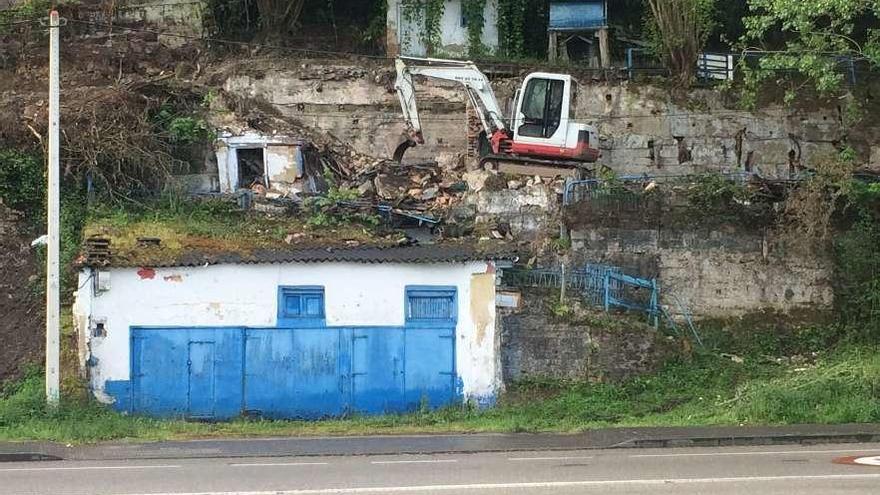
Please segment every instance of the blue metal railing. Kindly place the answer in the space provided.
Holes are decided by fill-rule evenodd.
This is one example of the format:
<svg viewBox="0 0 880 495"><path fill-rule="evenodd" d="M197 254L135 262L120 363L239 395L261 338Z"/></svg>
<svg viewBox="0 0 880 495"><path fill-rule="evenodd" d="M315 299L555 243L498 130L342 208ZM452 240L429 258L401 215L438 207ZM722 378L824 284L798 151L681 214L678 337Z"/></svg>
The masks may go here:
<svg viewBox="0 0 880 495"><path fill-rule="evenodd" d="M661 317L676 334L683 335L681 325L660 302L660 286L655 278L647 279L624 274L621 268L612 265L588 264L580 268L566 271L561 269L505 269L502 273L504 285L520 287L561 288L565 284L566 288L579 293L583 300L593 306L602 308L607 312L620 308L645 314L654 327L659 327ZM674 293L667 291L666 295L675 308L676 312L697 344L702 347L703 343L689 310Z"/></svg>

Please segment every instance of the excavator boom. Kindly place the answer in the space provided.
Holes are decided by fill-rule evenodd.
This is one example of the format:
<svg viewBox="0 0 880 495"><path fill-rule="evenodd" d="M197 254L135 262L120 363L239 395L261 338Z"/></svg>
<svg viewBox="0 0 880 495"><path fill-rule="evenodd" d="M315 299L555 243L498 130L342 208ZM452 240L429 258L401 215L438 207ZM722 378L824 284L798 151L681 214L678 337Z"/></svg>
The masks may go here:
<svg viewBox="0 0 880 495"><path fill-rule="evenodd" d="M476 66L473 62L409 57L397 57L396 62L397 77L395 86L401 105L407 130L404 137L404 142L397 146L394 159L399 160L406 149L417 144L423 144L424 140L413 78L415 76L421 76L461 83L465 88L470 102L477 111L484 129L490 134L497 130L505 130L506 128L502 112L488 79Z"/></svg>

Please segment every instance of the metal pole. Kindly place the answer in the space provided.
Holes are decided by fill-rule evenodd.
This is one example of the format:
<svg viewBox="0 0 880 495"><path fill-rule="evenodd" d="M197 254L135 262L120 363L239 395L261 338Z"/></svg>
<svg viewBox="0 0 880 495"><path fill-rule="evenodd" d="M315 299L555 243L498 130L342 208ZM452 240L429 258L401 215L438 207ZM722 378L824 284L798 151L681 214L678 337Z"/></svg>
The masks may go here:
<svg viewBox="0 0 880 495"><path fill-rule="evenodd" d="M48 186L47 231L48 235L47 254L46 315L46 393L47 403L54 408L58 405L60 398L60 292L59 274L60 268L59 253L60 249L59 230L60 207L59 180L60 89L59 18L58 12L53 10L50 14L49 97Z"/></svg>
<svg viewBox="0 0 880 495"><path fill-rule="evenodd" d="M566 294L566 288L567 284L566 279L566 267L565 263L561 263L561 268L560 293L560 304L563 305L565 304Z"/></svg>

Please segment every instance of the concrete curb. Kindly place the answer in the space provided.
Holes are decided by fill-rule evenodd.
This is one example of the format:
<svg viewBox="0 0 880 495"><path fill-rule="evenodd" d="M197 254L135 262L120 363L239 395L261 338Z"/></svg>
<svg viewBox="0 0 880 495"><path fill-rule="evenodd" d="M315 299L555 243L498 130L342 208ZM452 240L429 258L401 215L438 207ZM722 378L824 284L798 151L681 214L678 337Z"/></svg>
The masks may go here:
<svg viewBox="0 0 880 495"><path fill-rule="evenodd" d="M26 462L49 461L60 461L65 459L58 456L48 454L31 452L18 452L14 453L0 453L0 462Z"/></svg>
<svg viewBox="0 0 880 495"><path fill-rule="evenodd" d="M880 424L866 425L802 425L775 427L616 428L594 430L576 434L461 434L337 437L296 437L237 439L212 439L142 443L114 442L74 446L48 442L0 443L0 462L18 462L71 460L82 461L150 459L245 458L349 456L461 454L500 452L600 450L610 449L800 445L880 443Z"/></svg>
<svg viewBox="0 0 880 495"><path fill-rule="evenodd" d="M811 445L857 443L880 443L880 434L846 434L794 435L723 437L686 438L652 438L628 440L610 448L663 448L757 446L790 445Z"/></svg>

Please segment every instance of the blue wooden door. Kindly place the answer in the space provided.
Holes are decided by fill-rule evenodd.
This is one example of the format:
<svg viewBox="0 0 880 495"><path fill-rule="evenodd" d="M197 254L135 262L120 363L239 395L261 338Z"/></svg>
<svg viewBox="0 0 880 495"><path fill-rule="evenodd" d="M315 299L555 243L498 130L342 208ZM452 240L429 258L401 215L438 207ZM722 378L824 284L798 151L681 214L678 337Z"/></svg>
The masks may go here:
<svg viewBox="0 0 880 495"><path fill-rule="evenodd" d="M132 328L131 379L131 412L162 417L227 418L238 416L242 410L242 382L243 376L242 361L243 341L241 328Z"/></svg>
<svg viewBox="0 0 880 495"><path fill-rule="evenodd" d="M405 398L407 409L412 410L423 406L435 408L451 404L455 400L454 329L418 328L408 328L406 332L405 348L406 362L405 370L406 382Z"/></svg>
<svg viewBox="0 0 880 495"><path fill-rule="evenodd" d="M268 328L247 330L245 357L245 410L252 415L271 418L316 418L341 415L347 408L345 376L340 370L340 343L339 330L322 328Z"/></svg>
<svg viewBox="0 0 880 495"><path fill-rule="evenodd" d="M351 391L351 406L355 413L378 414L403 411L405 407L404 394L405 370L404 339L404 329L399 327L387 328L352 328Z"/></svg>
<svg viewBox="0 0 880 495"><path fill-rule="evenodd" d="M215 363L214 342L197 342L189 342L188 371L188 416L195 418L210 418L214 417L215 393Z"/></svg>
<svg viewBox="0 0 880 495"><path fill-rule="evenodd" d="M132 342L132 413L168 417L185 415L188 390L186 356L187 343L184 335L178 332L161 332L150 329L133 329Z"/></svg>

